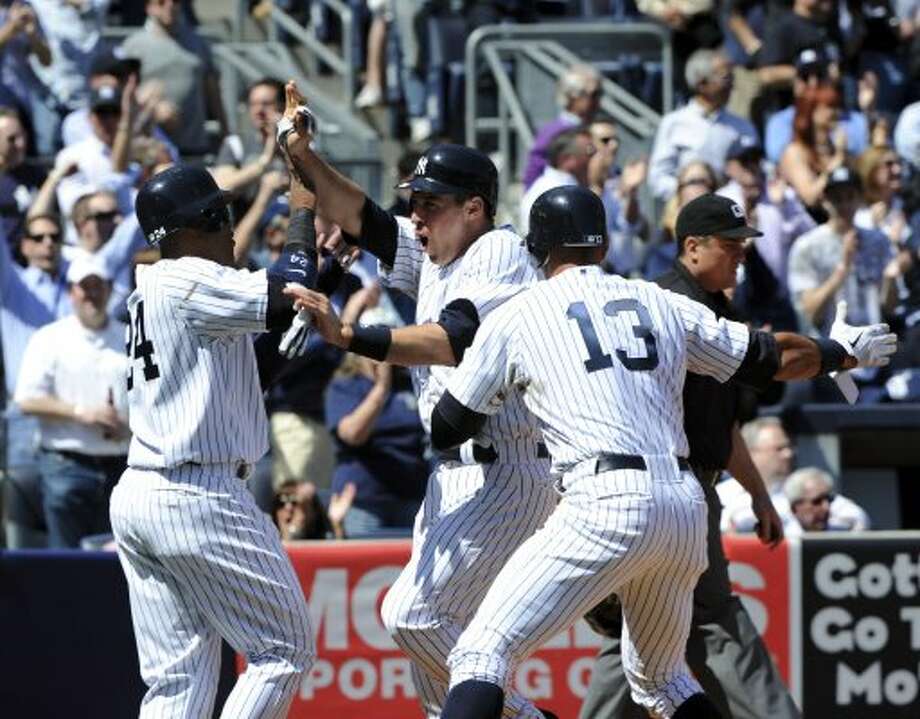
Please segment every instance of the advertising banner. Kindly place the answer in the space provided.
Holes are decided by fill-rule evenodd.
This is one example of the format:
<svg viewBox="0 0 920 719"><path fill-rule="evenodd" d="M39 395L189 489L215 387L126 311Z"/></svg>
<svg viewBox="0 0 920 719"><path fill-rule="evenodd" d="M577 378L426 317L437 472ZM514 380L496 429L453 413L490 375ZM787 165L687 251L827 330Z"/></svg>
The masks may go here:
<svg viewBox="0 0 920 719"><path fill-rule="evenodd" d="M292 719L321 717L394 719L421 716L408 659L396 646L381 623L380 607L386 592L410 557L410 542L403 540L388 540L371 542L311 543L290 546L289 553L308 599L319 658L302 683L289 715ZM537 704L564 716L576 716L590 679L591 666L601 640L583 621L558 636L517 668L514 686Z"/></svg>
<svg viewBox="0 0 920 719"><path fill-rule="evenodd" d="M837 719L863 719L870 716L888 719L917 719L920 715L920 538L917 533L874 533L861 536L837 534L803 540L801 550L801 635L803 707L805 717L833 716Z"/></svg>

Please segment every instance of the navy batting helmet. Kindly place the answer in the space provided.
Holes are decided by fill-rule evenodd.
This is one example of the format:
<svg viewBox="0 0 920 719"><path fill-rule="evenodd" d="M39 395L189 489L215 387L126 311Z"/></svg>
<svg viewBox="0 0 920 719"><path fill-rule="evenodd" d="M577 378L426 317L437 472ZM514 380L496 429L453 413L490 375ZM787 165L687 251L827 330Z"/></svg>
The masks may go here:
<svg viewBox="0 0 920 719"><path fill-rule="evenodd" d="M530 230L526 239L528 249L541 265L545 262L551 249L558 247L595 247L604 245L606 234L606 219L603 202L590 190L577 184L550 189L538 197L531 208L529 219Z"/></svg>
<svg viewBox="0 0 920 719"><path fill-rule="evenodd" d="M482 197L488 205L492 214L496 209L498 193L498 174L495 165L487 155L470 147L452 144L435 144L418 161L412 178L397 185L396 189L410 189L417 192L425 192L435 194L468 194Z"/></svg>
<svg viewBox="0 0 920 719"><path fill-rule="evenodd" d="M175 165L151 177L138 192L135 205L136 212L141 228L148 243L155 246L163 240L183 228L196 229L208 232L216 231L230 223L228 204L231 198L230 194L219 189L214 179L207 170L187 165Z"/></svg>

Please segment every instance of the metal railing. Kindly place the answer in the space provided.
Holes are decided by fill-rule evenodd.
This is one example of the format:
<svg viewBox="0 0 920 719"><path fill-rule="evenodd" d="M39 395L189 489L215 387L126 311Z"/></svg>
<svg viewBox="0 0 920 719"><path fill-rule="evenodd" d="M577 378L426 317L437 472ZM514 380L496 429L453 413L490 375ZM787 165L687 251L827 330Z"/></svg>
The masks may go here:
<svg viewBox="0 0 920 719"><path fill-rule="evenodd" d="M534 89L510 75L509 66L520 74L520 66L526 66L531 74L540 73L548 87L553 87L566 68L577 62L602 65L614 61L622 54L646 56L661 63L661 92L663 112L669 111L673 105L671 39L667 30L650 23L543 23L535 25L495 25L478 28L467 39L465 54L465 140L468 145L481 146L486 135L496 136L499 154L505 159L516 157L516 164L509 161L500 163L501 185L507 187L510 180L518 175L534 136L534 128L540 118L523 96ZM660 119L660 114L610 79L603 78L601 109L613 117L623 129L628 145L647 151ZM488 116L481 108L478 84L482 69L487 70L497 87L497 113Z"/></svg>
<svg viewBox="0 0 920 719"><path fill-rule="evenodd" d="M358 21L352 8L341 0L312 0L314 6L311 13L326 8L336 15L341 25L342 36L340 52L334 46L323 42L316 36L315 23L305 28L286 12L272 4L267 20L266 27L269 42L277 42L282 33L287 33L308 50L311 74L316 74L320 62L341 78L343 95L349 103L354 99L357 86L357 74L360 69L357 65L355 34L358 30ZM247 0L237 0L236 10L233 24L233 38L237 43L244 40L248 4Z"/></svg>

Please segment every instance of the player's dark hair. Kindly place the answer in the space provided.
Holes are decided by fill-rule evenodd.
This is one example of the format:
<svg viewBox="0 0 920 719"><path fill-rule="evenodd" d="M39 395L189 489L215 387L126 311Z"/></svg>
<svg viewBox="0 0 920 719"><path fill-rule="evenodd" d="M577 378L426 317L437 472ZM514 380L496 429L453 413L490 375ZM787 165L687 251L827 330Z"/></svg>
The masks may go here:
<svg viewBox="0 0 920 719"><path fill-rule="evenodd" d="M582 266L586 265L599 264L603 259L606 254L607 244L603 246L597 247L572 247L558 246L551 249L549 256L554 264L572 264Z"/></svg>
<svg viewBox="0 0 920 719"><path fill-rule="evenodd" d="M423 153L413 150L408 150L401 155L397 163L397 172L400 180L412 176L420 158Z"/></svg>
<svg viewBox="0 0 920 719"><path fill-rule="evenodd" d="M464 192L466 193L457 193L449 195L449 196L457 206L464 204L468 200L478 197L482 200L486 217L489 219L490 223L494 221L494 219L496 208L492 207L489 201L479 193Z"/></svg>

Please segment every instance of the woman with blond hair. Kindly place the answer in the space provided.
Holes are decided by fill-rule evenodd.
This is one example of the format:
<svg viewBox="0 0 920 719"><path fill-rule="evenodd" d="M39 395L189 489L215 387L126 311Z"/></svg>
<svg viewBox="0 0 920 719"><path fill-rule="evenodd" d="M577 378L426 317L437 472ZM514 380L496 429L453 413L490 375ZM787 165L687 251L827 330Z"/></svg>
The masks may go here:
<svg viewBox="0 0 920 719"><path fill-rule="evenodd" d="M866 207L860 209L856 214L854 222L857 227L880 230L885 233L893 244L899 247L911 234L902 208L903 204L900 195L902 188L902 162L896 152L888 145L870 147L857 159L856 168L862 183Z"/></svg>

